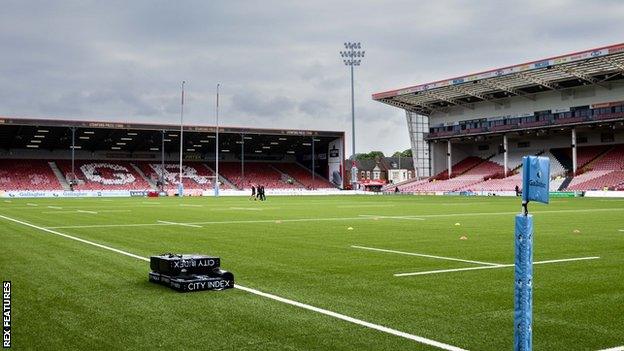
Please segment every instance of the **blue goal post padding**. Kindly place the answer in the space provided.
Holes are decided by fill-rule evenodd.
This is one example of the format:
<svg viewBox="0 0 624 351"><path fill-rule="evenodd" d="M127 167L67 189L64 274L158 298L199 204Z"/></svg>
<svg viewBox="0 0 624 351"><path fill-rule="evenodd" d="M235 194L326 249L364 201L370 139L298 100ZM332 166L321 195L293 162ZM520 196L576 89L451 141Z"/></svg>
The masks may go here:
<svg viewBox="0 0 624 351"><path fill-rule="evenodd" d="M535 201L545 203L549 202L550 170L550 161L548 157L536 156L523 156L523 180L522 199L524 203L528 203L530 201Z"/></svg>
<svg viewBox="0 0 624 351"><path fill-rule="evenodd" d="M515 280L514 325L514 351L532 351L532 316L533 294L533 216L531 215L518 214L515 219Z"/></svg>

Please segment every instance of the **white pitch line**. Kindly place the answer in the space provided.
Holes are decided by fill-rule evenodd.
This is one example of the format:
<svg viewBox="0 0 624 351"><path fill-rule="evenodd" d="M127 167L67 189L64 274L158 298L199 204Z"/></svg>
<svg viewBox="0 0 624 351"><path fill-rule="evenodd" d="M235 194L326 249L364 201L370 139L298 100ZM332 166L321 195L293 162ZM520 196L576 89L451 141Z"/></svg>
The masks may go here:
<svg viewBox="0 0 624 351"><path fill-rule="evenodd" d="M184 224L196 224L200 225L205 224L237 224L270 223L275 223L275 220L279 220L283 222L297 222L320 221L332 221L355 220L369 220L373 217L332 217L328 218L310 218L288 219L281 219L277 218L268 220L254 220L232 221L193 222L189 222ZM107 224L93 225L71 226L61 226L47 227L53 229L90 228L119 227L137 227L144 226L165 225L167 224L143 223L137 223L133 224ZM466 216L472 216L514 214L519 213L517 212L480 213L474 213L468 214L464 213L437 215L422 215L416 216L422 218L449 217ZM611 209L597 209L577 210L543 211L534 211L531 213L549 213L553 212L558 213L562 212L566 213L573 212L585 212L608 211L619 211L624 210L624 208L613 208Z"/></svg>
<svg viewBox="0 0 624 351"><path fill-rule="evenodd" d="M327 221L363 220L370 220L373 218L355 217L331 217L329 218L310 218L288 219L282 219L278 218L266 220L254 220L220 221L194 222L182 223L184 222L175 223L176 226L182 224L197 225L226 224L246 224L269 223L275 223L276 219L282 222L304 222ZM50 229L61 229L84 228L122 227L134 227L149 226L170 225L174 225L175 224L162 223L137 223L135 224L111 224L89 225L65 226L46 227Z"/></svg>
<svg viewBox="0 0 624 351"><path fill-rule="evenodd" d="M38 204L30 203L26 203L27 206L36 207L38 206Z"/></svg>
<svg viewBox="0 0 624 351"><path fill-rule="evenodd" d="M42 227L26 222L9 217L4 216L0 214L0 218L20 224L43 231L63 237L101 248L122 254L128 256L142 260L149 261L149 259L124 251L107 246L93 242L80 238L59 232Z"/></svg>
<svg viewBox="0 0 624 351"><path fill-rule="evenodd" d="M501 215L505 215L518 214L520 211L510 211L506 212L489 212L467 213L441 214L420 215L417 217L430 218L456 217L471 216L484 216ZM624 208L604 208L602 209L589 209L567 210L547 210L531 211L532 214L541 213L574 213L597 212L624 211Z"/></svg>
<svg viewBox="0 0 624 351"><path fill-rule="evenodd" d="M157 222L159 223L172 225L176 225L190 227L198 228L202 228L202 226L198 225L182 223L175 222L165 221L158 220Z"/></svg>
<svg viewBox="0 0 624 351"><path fill-rule="evenodd" d="M414 256L437 259L470 263L488 266L501 266L497 263L486 262L471 260L467 260L463 259L432 255L417 253L408 252L392 250L377 248L354 245L351 245L351 248L354 248L366 250L383 252Z"/></svg>
<svg viewBox="0 0 624 351"><path fill-rule="evenodd" d="M450 269L446 269L420 272L400 273L394 274L395 277L413 276L434 274L454 272L475 270L488 269L494 269L501 268L514 267L516 264L502 264L495 266L470 267L464 268ZM563 259L552 260L540 261L533 262L534 265L567 262L575 261L590 260L599 259L600 257L592 256L594 257L583 257Z"/></svg>
<svg viewBox="0 0 624 351"><path fill-rule="evenodd" d="M261 208L253 207L231 207L227 209L221 208L214 209L213 211L225 211L229 210L246 211L262 211L262 209Z"/></svg>
<svg viewBox="0 0 624 351"><path fill-rule="evenodd" d="M620 229L617 231L621 232L624 232L624 229Z"/></svg>
<svg viewBox="0 0 624 351"><path fill-rule="evenodd" d="M473 270L492 269L497 268L510 267L514 265L499 265L497 266L484 266L472 267L452 269L448 269L428 271L418 272L406 273L402 273L394 274L395 277L397 277L423 275L435 274L452 272L467 271Z"/></svg>
<svg viewBox="0 0 624 351"><path fill-rule="evenodd" d="M606 349L598 350L601 351L624 351L624 346L617 346L619 347L615 347Z"/></svg>
<svg viewBox="0 0 624 351"><path fill-rule="evenodd" d="M193 204L179 204L179 206L184 207L203 207L203 205Z"/></svg>
<svg viewBox="0 0 624 351"><path fill-rule="evenodd" d="M96 211L76 210L57 210L53 211L43 211L40 213L45 214L52 214L73 213L91 213L95 214L104 213L114 213L127 212L131 212L131 210L102 210Z"/></svg>
<svg viewBox="0 0 624 351"><path fill-rule="evenodd" d="M51 209L55 209L59 210L63 209L62 207L58 206L46 206Z"/></svg>
<svg viewBox="0 0 624 351"><path fill-rule="evenodd" d="M9 200L4 200L5 203L10 203L13 201Z"/></svg>
<svg viewBox="0 0 624 351"><path fill-rule="evenodd" d="M281 297L271 294L266 293L253 289L238 285L235 285L236 288L261 296L268 298L291 305L326 315L352 323L397 336L412 340L417 342L435 347L441 349L451 351L468 351L457 347L430 339L415 335L406 333L401 331L376 324L335 312Z"/></svg>
<svg viewBox="0 0 624 351"><path fill-rule="evenodd" d="M376 324L335 312L310 305L247 287L241 285L235 284L235 288L250 293L304 309L322 314L365 327L418 342L419 343L435 347L443 350L452 351L468 351L461 348L434 340L404 332L391 328ZM17 223L66 238L101 248L144 261L149 262L149 258L144 257L111 247L66 234L26 222L0 215L0 218Z"/></svg>
<svg viewBox="0 0 624 351"><path fill-rule="evenodd" d="M397 205L393 204L357 204L355 205L340 205L335 207L340 208L356 208L373 207L377 208L378 207L394 207Z"/></svg>
<svg viewBox="0 0 624 351"><path fill-rule="evenodd" d="M533 262L534 265L541 264L548 264L553 263L568 262L573 261L590 260L599 259L601 258L597 256L593 256L591 257L582 257L563 259L547 260L543 261L539 261Z"/></svg>
<svg viewBox="0 0 624 351"><path fill-rule="evenodd" d="M377 218L378 219L396 219L415 220L425 220L425 219L418 216L396 216L376 215L359 215L359 216L373 219Z"/></svg>

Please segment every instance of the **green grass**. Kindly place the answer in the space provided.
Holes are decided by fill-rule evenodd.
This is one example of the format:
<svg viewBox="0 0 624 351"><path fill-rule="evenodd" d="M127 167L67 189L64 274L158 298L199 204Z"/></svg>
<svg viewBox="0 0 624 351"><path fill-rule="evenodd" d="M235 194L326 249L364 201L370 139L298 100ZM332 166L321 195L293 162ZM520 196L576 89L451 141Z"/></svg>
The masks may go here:
<svg viewBox="0 0 624 351"><path fill-rule="evenodd" d="M383 196L313 197L271 197L265 204L242 198L161 198L0 200L0 215L45 227L63 227L54 230L146 257L164 252L204 253L221 256L223 268L234 272L238 284L469 350L511 350L513 338L513 267L395 278L392 274L478 266L474 264L356 249L355 245L497 263L514 263L513 235L514 213L520 210L518 198ZM13 282L13 346L15 350L76 349L104 350L125 349L324 350L431 350L435 348L239 290L182 294L148 282L149 263L65 238L0 218L0 277ZM540 265L534 268L534 346L536 350L592 350L623 345L624 303L624 200L578 199L552 199L551 205L530 205L535 218L534 261L593 256L601 259ZM158 220L187 223L212 222L198 228L175 225L156 225ZM422 220L360 216L421 216ZM98 226L113 224L150 224L143 226Z"/></svg>

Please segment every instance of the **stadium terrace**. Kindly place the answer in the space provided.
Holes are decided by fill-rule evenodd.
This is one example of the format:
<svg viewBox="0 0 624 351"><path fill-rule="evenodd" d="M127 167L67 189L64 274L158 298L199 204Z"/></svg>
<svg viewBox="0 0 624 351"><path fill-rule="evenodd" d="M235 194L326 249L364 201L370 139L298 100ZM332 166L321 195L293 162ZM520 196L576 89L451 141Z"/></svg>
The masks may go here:
<svg viewBox="0 0 624 351"><path fill-rule="evenodd" d="M405 110L417 178L394 185L404 192L468 192L481 193L512 192L521 182L521 157L527 155L541 155L551 157L551 191L624 190L624 44L617 44L558 56L395 90L373 94L374 100Z"/></svg>
<svg viewBox="0 0 624 351"><path fill-rule="evenodd" d="M92 193L114 195L144 195L149 192L174 194L179 178L180 126L169 125L0 117L0 195L25 197L87 195ZM271 191L290 193L301 191L334 191L343 187L342 163L344 146L344 132L329 131L219 127L219 187L230 194L245 193L252 186L262 185ZM182 180L187 194L199 195L214 191L216 130L215 126L184 126Z"/></svg>

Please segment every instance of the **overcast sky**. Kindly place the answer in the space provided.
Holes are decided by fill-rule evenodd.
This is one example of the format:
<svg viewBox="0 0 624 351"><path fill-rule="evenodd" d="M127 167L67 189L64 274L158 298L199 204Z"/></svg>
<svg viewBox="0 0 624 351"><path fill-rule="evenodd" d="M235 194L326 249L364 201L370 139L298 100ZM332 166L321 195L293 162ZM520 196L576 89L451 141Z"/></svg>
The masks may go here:
<svg viewBox="0 0 624 351"><path fill-rule="evenodd" d="M382 150L386 153L410 147L404 111L372 101L371 94L378 92L594 47L624 42L624 0L453 1L440 0L376 1L234 1L24 1L2 0L0 12L0 116L19 116L178 123L179 119L179 87L182 80L187 80L186 121L197 124L214 124L215 85L222 83L221 124L255 127L280 127L347 131L347 146L350 151L350 75L339 56L343 41L361 41L367 53L362 65L356 68L356 151Z"/></svg>

